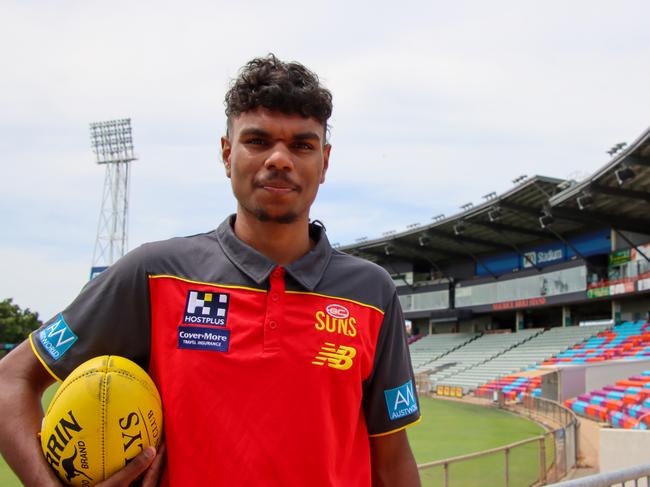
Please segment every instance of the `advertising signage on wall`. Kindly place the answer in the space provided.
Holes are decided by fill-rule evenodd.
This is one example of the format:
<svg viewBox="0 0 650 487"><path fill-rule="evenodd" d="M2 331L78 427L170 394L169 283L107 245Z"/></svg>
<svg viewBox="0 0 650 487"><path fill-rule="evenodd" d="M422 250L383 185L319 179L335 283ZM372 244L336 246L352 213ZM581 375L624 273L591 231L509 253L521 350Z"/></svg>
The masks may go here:
<svg viewBox="0 0 650 487"><path fill-rule="evenodd" d="M470 310L474 313L499 312L517 311L522 309L546 306L552 306L583 301L586 296L586 291L580 291L559 295L542 297L528 298L524 298L487 304L479 304L456 309L466 309Z"/></svg>
<svg viewBox="0 0 650 487"><path fill-rule="evenodd" d="M90 279L91 280L95 278L107 269L108 269L108 266L95 266L91 268Z"/></svg>
<svg viewBox="0 0 650 487"><path fill-rule="evenodd" d="M610 295L610 289L608 285L604 287L592 288L587 290L587 297L590 298L597 298L606 297Z"/></svg>
<svg viewBox="0 0 650 487"><path fill-rule="evenodd" d="M608 282L604 285L602 284L598 287L591 287L587 292L587 296L590 298L595 298L632 293L638 290L641 291L646 289L641 289L645 284L640 283L647 280L645 279L637 280L637 278L627 278L612 282Z"/></svg>
<svg viewBox="0 0 650 487"><path fill-rule="evenodd" d="M481 259L481 264L476 263L475 272L477 276L487 276L493 274L500 275L534 267L541 268L579 257L608 254L611 250L610 229L604 228L593 232L569 238L570 245L558 242L526 249L523 250L524 255L514 252L507 252Z"/></svg>
<svg viewBox="0 0 650 487"><path fill-rule="evenodd" d="M524 253L521 264L523 268L530 268L535 265L541 267L565 260L565 252L563 246L558 246L556 247L548 248L541 250L536 250Z"/></svg>
<svg viewBox="0 0 650 487"><path fill-rule="evenodd" d="M492 309L495 311L507 310L511 309L526 308L534 306L539 306L543 305L547 303L547 299L543 297L539 298L523 299L492 304Z"/></svg>
<svg viewBox="0 0 650 487"><path fill-rule="evenodd" d="M616 281L606 281L588 289L587 294L588 298L596 298L609 296L613 296L635 292L637 289L637 278L627 278L625 279L620 279Z"/></svg>
<svg viewBox="0 0 650 487"><path fill-rule="evenodd" d="M631 256L630 249L625 249L610 253L609 258L609 266L617 266L628 262L631 260Z"/></svg>
<svg viewBox="0 0 650 487"><path fill-rule="evenodd" d="M612 296L650 290L650 264L645 256L650 256L650 244L638 245L638 248L627 249L611 252L609 255L608 278L589 285L587 293L589 298L596 298L608 296Z"/></svg>

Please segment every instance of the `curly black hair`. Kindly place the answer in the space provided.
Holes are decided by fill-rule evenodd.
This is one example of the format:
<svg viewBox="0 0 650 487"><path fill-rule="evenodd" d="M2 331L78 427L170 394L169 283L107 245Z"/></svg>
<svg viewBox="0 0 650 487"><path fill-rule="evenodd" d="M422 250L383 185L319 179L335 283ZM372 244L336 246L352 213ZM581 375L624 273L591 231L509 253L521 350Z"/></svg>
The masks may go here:
<svg viewBox="0 0 650 487"><path fill-rule="evenodd" d="M241 70L238 77L233 81L225 97L225 111L228 122L228 131L230 131L232 120L241 114L261 106L270 110L278 111L287 114L298 114L304 117L312 117L319 121L327 132L327 122L332 112L332 95L330 91L321 85L317 75L298 62L284 62L280 60L272 53L264 57L252 59Z"/></svg>

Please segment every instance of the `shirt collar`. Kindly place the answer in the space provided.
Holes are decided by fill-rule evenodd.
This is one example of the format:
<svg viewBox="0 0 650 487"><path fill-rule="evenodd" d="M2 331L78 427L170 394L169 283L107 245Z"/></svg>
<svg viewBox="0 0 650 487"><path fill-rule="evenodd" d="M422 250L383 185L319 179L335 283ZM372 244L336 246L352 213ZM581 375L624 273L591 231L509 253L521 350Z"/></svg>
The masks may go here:
<svg viewBox="0 0 650 487"><path fill-rule="evenodd" d="M216 231L217 239L224 252L234 265L257 283L261 285L268 277L277 264L238 238L234 233L233 228L236 215L231 215L219 225ZM302 286L309 291L313 291L320 281L331 258L332 250L323 227L312 223L309 227L310 238L316 242L315 246L306 254L283 269L290 275Z"/></svg>

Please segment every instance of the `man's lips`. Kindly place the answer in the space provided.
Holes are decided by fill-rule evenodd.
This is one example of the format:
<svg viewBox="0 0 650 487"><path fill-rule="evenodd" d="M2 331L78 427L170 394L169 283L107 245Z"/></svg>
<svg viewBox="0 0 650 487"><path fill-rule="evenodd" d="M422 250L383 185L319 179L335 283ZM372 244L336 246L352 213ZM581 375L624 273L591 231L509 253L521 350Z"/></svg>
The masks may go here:
<svg viewBox="0 0 650 487"><path fill-rule="evenodd" d="M294 190L293 188L289 187L282 187L270 185L263 185L262 188L267 191L280 194L288 193Z"/></svg>
<svg viewBox="0 0 650 487"><path fill-rule="evenodd" d="M271 180L273 181L261 181L256 184L257 187L273 193L283 194L298 190L298 186L285 181Z"/></svg>

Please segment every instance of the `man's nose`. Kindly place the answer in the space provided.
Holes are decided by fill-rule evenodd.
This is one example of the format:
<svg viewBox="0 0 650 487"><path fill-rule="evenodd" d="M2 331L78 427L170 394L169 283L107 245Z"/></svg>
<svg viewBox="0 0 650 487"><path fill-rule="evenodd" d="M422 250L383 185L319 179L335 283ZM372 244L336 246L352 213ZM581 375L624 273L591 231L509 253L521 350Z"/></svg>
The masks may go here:
<svg viewBox="0 0 650 487"><path fill-rule="evenodd" d="M277 142L272 148L265 161L265 167L268 169L272 169L282 171L288 171L292 170L294 166L290 150L283 144Z"/></svg>

